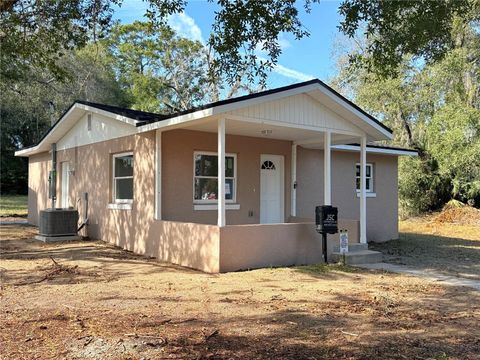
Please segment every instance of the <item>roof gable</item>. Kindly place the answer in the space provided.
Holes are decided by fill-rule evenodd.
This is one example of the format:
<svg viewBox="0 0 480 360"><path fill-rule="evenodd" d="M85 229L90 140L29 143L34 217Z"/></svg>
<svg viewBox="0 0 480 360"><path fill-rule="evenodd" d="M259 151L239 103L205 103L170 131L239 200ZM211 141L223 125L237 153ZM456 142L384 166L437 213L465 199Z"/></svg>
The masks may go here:
<svg viewBox="0 0 480 360"><path fill-rule="evenodd" d="M251 118L262 120L274 120L291 124L296 124L304 126L310 126L319 128L332 129L344 132L358 133L362 131L352 123L346 120L310 96L304 93L299 94L256 104L252 106L243 107L238 109L227 112L227 117L230 115Z"/></svg>
<svg viewBox="0 0 480 360"><path fill-rule="evenodd" d="M132 125L112 119L111 117L95 113L94 114L86 113L80 118L66 134L57 141L57 150L62 150L109 140L134 134L136 133L136 129ZM90 114L90 124L88 124L88 117Z"/></svg>
<svg viewBox="0 0 480 360"><path fill-rule="evenodd" d="M37 145L17 151L16 156L24 156L48 150L51 144L60 140L87 111L99 114L120 121L111 125L121 127L121 122L132 126L132 132L140 132L180 125L187 122L223 114L259 112L261 119L263 115L270 120L272 113L270 107L276 108L279 116L275 120L284 121L296 125L307 125L310 121L318 128L326 127L339 130L361 132L367 134L369 140L384 140L392 138L392 131L373 117L318 79L239 97L223 100L169 115L152 113L83 101L77 101L71 106L43 137ZM305 111L301 117L294 111L301 103ZM285 112L280 110L280 98L285 103L290 104Z"/></svg>

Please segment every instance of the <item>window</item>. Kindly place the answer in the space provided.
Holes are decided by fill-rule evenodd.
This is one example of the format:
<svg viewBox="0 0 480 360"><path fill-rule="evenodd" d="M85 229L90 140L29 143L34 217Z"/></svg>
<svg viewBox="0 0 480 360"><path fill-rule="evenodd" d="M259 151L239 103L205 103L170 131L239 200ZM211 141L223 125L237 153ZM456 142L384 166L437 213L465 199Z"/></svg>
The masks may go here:
<svg viewBox="0 0 480 360"><path fill-rule="evenodd" d="M261 167L262 170L275 170L276 168L275 169L275 164L271 161L270 160L266 160L266 162L265 160Z"/></svg>
<svg viewBox="0 0 480 360"><path fill-rule="evenodd" d="M193 200L197 203L216 203L218 198L218 157L216 153L204 152L194 152L194 193ZM236 154L226 154L225 159L225 198L226 202L235 202L236 196Z"/></svg>
<svg viewBox="0 0 480 360"><path fill-rule="evenodd" d="M117 154L113 155L113 180L112 184L113 188L113 202L118 203L129 203L133 201L133 153L129 152L130 153L125 153Z"/></svg>
<svg viewBox="0 0 480 360"><path fill-rule="evenodd" d="M373 192L373 165L367 162L366 167L366 192ZM356 163L356 190L360 192L360 164Z"/></svg>

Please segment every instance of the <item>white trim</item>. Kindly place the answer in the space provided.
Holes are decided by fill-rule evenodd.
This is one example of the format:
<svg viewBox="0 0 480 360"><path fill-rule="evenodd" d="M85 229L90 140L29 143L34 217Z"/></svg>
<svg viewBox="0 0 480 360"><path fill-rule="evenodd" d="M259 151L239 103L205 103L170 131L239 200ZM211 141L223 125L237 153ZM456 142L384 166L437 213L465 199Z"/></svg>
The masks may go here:
<svg viewBox="0 0 480 360"><path fill-rule="evenodd" d="M197 211L201 211L218 210L218 205L216 204L194 204L193 206L193 210ZM225 207L226 210L239 210L240 208L240 204L226 204Z"/></svg>
<svg viewBox="0 0 480 360"><path fill-rule="evenodd" d="M331 134L328 130L324 134L324 205L331 205L332 201L331 200Z"/></svg>
<svg viewBox="0 0 480 360"><path fill-rule="evenodd" d="M366 192L366 197L369 198L376 198L376 193L374 192ZM359 198L361 195L359 190L356 190L356 196Z"/></svg>
<svg viewBox="0 0 480 360"><path fill-rule="evenodd" d="M297 124L283 121L249 117L250 116L228 114L227 117L232 120L240 121L257 124L276 126L297 129L308 130L313 131L318 133L321 138L324 132L330 130L338 134L347 135L354 137L362 136L362 133L358 133L346 130L338 129L333 129L328 127L322 126L317 126L301 124ZM294 144L301 145L313 142L318 142L319 136L314 138L305 140L294 141Z"/></svg>
<svg viewBox="0 0 480 360"><path fill-rule="evenodd" d="M155 220L162 220L162 144L161 142L162 138L162 134L161 130L156 130L155 147L155 217L154 215Z"/></svg>
<svg viewBox="0 0 480 360"><path fill-rule="evenodd" d="M137 120L111 112L105 110L99 109L95 107L77 103L75 105L77 108L85 110L85 111L95 113L106 116L125 123L136 127L136 123L140 121L138 120Z"/></svg>
<svg viewBox="0 0 480 360"><path fill-rule="evenodd" d="M418 154L415 150L391 149L371 147L367 146L367 153L378 154L394 155L403 156L418 156ZM347 151L352 151L356 152L360 151L360 146L354 145L336 145L332 146L332 150Z"/></svg>
<svg viewBox="0 0 480 360"><path fill-rule="evenodd" d="M296 216L296 209L297 205L296 202L296 198L297 166L297 145L293 144L292 146L291 155L291 207L291 216Z"/></svg>
<svg viewBox="0 0 480 360"><path fill-rule="evenodd" d="M367 140L366 136L361 137L360 156L360 215L360 243L367 243L366 218L366 177L365 179L366 171L366 148Z"/></svg>
<svg viewBox="0 0 480 360"><path fill-rule="evenodd" d="M319 83L314 83L299 87L278 92L271 94L257 96L253 98L237 101L227 104L215 106L190 113L181 115L155 123L143 125L138 128L138 132L143 132L161 128L176 126L182 123L195 121L206 117L218 115L233 111L237 109L255 105L260 103L272 101L299 94L311 92L317 90L341 106L360 119L379 133L389 139L394 136L386 129L368 116L363 113L326 87ZM262 123L265 120L261 119Z"/></svg>
<svg viewBox="0 0 480 360"><path fill-rule="evenodd" d="M217 204L218 202L217 225L220 227L224 227L226 224L225 192L225 120L226 119L222 118L218 120L218 158L218 197ZM234 170L236 166L234 162ZM235 187L235 193L236 191L236 185Z"/></svg>
<svg viewBox="0 0 480 360"><path fill-rule="evenodd" d="M107 209L118 210L131 210L132 208L132 203L110 203L107 205Z"/></svg>
<svg viewBox="0 0 480 360"><path fill-rule="evenodd" d="M123 116L110 112L93 107L78 103L74 103L68 111L54 124L54 128L35 146L24 149L19 150L15 152L15 156L27 156L35 154L39 152L48 151L48 148L42 149L46 142L49 142L51 137L57 132L58 132L58 128L62 126L72 114L75 110L82 110L86 112L95 113L101 115L106 116L112 119L123 122L132 126L132 133L136 133L139 131L136 127L137 120ZM77 122L75 121L64 133L60 136L56 138L51 142L55 142L61 139ZM83 114L77 119L80 119L85 115Z"/></svg>
<svg viewBox="0 0 480 360"><path fill-rule="evenodd" d="M381 133L389 139L393 139L393 134L386 129L375 121L374 121L369 117L360 111L326 87L319 85L318 84L318 88L322 93L326 95L335 102L341 106L342 106L371 126Z"/></svg>
<svg viewBox="0 0 480 360"><path fill-rule="evenodd" d="M143 125L138 128L139 132L143 132L166 127L177 125L181 123L188 122L204 118L210 116L218 115L241 108L254 105L265 102L272 101L283 98L303 93L317 89L320 84L311 84L296 88L274 93L234 102L233 103L216 106L186 114L150 124Z"/></svg>
<svg viewBox="0 0 480 360"><path fill-rule="evenodd" d="M127 152L117 153L111 154L112 158L112 197L111 201L116 204L128 204L133 202L133 198L131 199L116 199L116 181L114 180L121 179L132 179L132 183L133 183L134 175L134 168L133 168L132 169L132 176L128 176L118 177L115 176L115 159L119 157L126 156L132 156L133 163L133 167L134 167L135 160L134 157L133 151L129 151ZM133 195L133 188L132 190L132 197Z"/></svg>
<svg viewBox="0 0 480 360"><path fill-rule="evenodd" d="M234 110L280 99L304 93L307 94L317 91L325 95L335 103L342 107L376 131L375 138L379 134L389 139L392 139L392 134L386 129L332 91L320 83L311 83L291 89L281 91L269 94L262 95L204 109L181 115L168 119L140 126L134 130L134 134L163 128L180 127L185 123L195 121L209 117L221 115ZM46 142L51 142L51 137L57 132L57 128L68 118L75 109L83 110L107 116L116 120L135 126L139 121L91 106L78 103L75 103L65 115L56 123L55 127L40 143L33 147L14 152L16 156L28 156L39 151ZM277 124L281 126L290 126L295 128L315 130L323 130L322 128L303 126L275 121L267 121L263 119L255 119L258 121L268 124ZM360 126L352 122L356 127ZM336 132L341 133L337 129Z"/></svg>

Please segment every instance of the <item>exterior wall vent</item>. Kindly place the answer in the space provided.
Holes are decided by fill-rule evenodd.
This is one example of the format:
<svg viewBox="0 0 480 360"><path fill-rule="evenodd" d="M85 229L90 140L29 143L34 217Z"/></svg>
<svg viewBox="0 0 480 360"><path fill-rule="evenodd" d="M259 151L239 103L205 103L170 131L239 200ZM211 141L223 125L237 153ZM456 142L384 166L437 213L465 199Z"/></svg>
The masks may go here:
<svg viewBox="0 0 480 360"><path fill-rule="evenodd" d="M89 114L87 116L87 130L90 131L91 131L92 127L92 116L93 115Z"/></svg>
<svg viewBox="0 0 480 360"><path fill-rule="evenodd" d="M39 234L43 236L53 237L56 236L64 236L77 235L77 228L79 217L78 211L74 209L48 209L40 211L39 222Z"/></svg>

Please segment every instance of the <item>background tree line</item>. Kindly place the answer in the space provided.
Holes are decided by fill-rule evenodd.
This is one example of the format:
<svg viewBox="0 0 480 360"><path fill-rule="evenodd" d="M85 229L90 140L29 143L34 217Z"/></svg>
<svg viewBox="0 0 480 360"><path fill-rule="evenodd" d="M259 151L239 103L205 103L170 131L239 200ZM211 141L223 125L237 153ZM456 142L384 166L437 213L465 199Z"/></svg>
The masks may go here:
<svg viewBox="0 0 480 360"><path fill-rule="evenodd" d="M210 57L206 47L199 42L177 36L173 30L166 26L152 26L151 22L137 22L130 24L115 24L102 39L88 42L83 48L66 50L54 65L61 68L61 77L47 68L35 66L26 67L14 78L3 77L0 81L1 100L1 181L3 193L24 193L27 189L27 164L25 159L13 157L14 151L26 145L35 144L48 129L75 100L84 100L131 108L148 112L169 113L188 109L194 106L232 96L258 88L241 78L229 84L224 77L209 78L208 72Z"/></svg>
<svg viewBox="0 0 480 360"><path fill-rule="evenodd" d="M1 192L25 192L27 188L27 168L24 160L12 156L16 149L36 143L54 120L76 99L93 101L148 111L173 112L211 101L264 88L268 74L281 54L279 35L284 31L299 39L309 35L299 16L299 8L304 7L307 12L320 0L266 0L258 1L236 0L216 0L218 7L210 34L205 44L178 37L167 24L168 15L184 11L188 0L148 0L147 21L123 25L112 21L114 6L121 5L122 0L5 0L0 3L0 50ZM331 83L395 130L395 144L419 150L419 157L400 159L400 195L402 208L409 212L421 212L437 208L452 198L478 205L480 201L479 96L479 4L477 0L397 1L344 0L339 7L342 20L338 27L343 34L355 40L356 46L349 48L340 62L339 73ZM259 58L255 52L259 47L268 55Z"/></svg>
<svg viewBox="0 0 480 360"><path fill-rule="evenodd" d="M401 157L399 164L399 187L400 207L405 215L417 214L427 211L441 208L445 203L452 199L478 206L480 205L480 34L477 22L466 22L460 18L453 18L449 42L451 46L439 60L429 63L408 54L404 56L389 76L384 76L382 67L372 63L371 55L368 50L370 39L356 39L353 46L339 59L339 74L332 82L341 92L349 94L363 108L380 119L388 126L394 130L393 144L418 150L418 157ZM356 60L346 62L345 57Z"/></svg>

